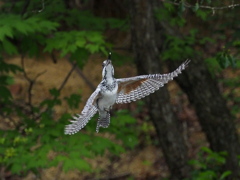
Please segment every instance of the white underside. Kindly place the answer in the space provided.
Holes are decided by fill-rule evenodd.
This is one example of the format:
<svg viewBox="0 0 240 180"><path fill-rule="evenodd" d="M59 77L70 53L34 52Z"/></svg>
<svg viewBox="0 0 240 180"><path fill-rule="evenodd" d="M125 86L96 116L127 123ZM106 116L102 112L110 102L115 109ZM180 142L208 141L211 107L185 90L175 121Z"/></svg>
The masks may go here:
<svg viewBox="0 0 240 180"><path fill-rule="evenodd" d="M110 110L111 106L115 104L117 96L117 91L118 87L117 87L112 91L107 91L103 93L101 93L102 95L103 96L99 99L98 104L100 110Z"/></svg>

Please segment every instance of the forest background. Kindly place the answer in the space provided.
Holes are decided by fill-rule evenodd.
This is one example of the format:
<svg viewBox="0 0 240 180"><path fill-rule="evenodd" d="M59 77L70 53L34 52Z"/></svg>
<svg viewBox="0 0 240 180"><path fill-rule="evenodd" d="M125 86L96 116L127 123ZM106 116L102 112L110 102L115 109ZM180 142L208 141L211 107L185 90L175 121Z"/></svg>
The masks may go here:
<svg viewBox="0 0 240 180"><path fill-rule="evenodd" d="M152 1L136 0L129 1L105 0L53 0L21 0L17 1L0 1L0 121L0 179L7 179L172 179L199 180L240 179L240 145L239 141L240 121L240 81L239 74L240 20L239 12L240 4L233 0L218 1L202 0ZM101 129L99 134L95 132L97 116L93 118L83 130L72 136L64 135L64 128L73 114L80 112L90 94L101 80L101 64L111 50L116 77L127 77L139 74L162 73L170 72L187 59L191 59L189 66L176 80L143 100L130 104L116 105L112 111L111 123L108 129Z"/></svg>

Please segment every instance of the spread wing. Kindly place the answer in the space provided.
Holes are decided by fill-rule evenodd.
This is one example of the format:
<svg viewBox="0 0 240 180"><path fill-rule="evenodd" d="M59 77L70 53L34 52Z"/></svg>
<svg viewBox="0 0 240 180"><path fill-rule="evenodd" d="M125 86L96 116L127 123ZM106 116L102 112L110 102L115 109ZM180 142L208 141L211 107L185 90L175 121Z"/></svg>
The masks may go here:
<svg viewBox="0 0 240 180"><path fill-rule="evenodd" d="M69 122L73 123L68 125L65 127L65 134L69 134L69 135L77 133L80 130L84 127L85 127L89 120L96 114L97 110L96 104L95 106L96 101L100 95L100 93L99 95L100 90L98 87L92 94L88 100L81 114L78 114L72 118L74 119Z"/></svg>
<svg viewBox="0 0 240 180"><path fill-rule="evenodd" d="M117 79L118 85L119 86L118 91L118 95L116 101L116 103L128 103L142 98L145 97L159 89L161 87L162 87L171 80L173 80L173 78L178 76L187 66L190 61L191 60L187 60L179 66L176 70L170 73L166 74L157 74L143 75L129 78Z"/></svg>

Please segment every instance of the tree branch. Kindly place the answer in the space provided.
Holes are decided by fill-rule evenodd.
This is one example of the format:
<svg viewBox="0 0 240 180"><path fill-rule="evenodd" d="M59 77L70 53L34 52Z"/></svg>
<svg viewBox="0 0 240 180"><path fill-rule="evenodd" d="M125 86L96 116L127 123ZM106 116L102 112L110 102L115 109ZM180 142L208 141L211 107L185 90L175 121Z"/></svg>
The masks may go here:
<svg viewBox="0 0 240 180"><path fill-rule="evenodd" d="M89 80L83 73L80 69L81 68L76 68L77 73L80 75L80 76L91 89L93 91L97 88L92 84L91 80L90 82ZM70 63L73 64L75 64L73 62L69 60Z"/></svg>
<svg viewBox="0 0 240 180"><path fill-rule="evenodd" d="M73 63L72 66L72 68L69 72L60 86L58 90L60 92L63 88L68 80L70 76L76 67L77 65L77 63Z"/></svg>
<svg viewBox="0 0 240 180"><path fill-rule="evenodd" d="M31 112L33 112L32 109L33 111L32 98L32 92L33 86L35 83L38 77L39 77L45 73L46 73L46 70L45 70L42 72L38 73L35 77L36 78L31 79L31 77L30 79L25 70L24 58L24 55L22 55L21 58L21 63L23 71L23 74L25 78L29 83L28 92L28 100L27 105L30 106L31 110Z"/></svg>
<svg viewBox="0 0 240 180"><path fill-rule="evenodd" d="M31 0L26 0L22 10L21 12L21 16L23 16L26 12Z"/></svg>
<svg viewBox="0 0 240 180"><path fill-rule="evenodd" d="M199 8L207 9L211 9L214 13L215 10L219 10L228 9L240 6L240 4L230 4L232 5L222 6L217 7L211 6L199 5ZM192 8L196 7L196 5L192 5L185 1L178 2L174 2L167 0L161 0L162 2L172 4L178 6L182 4L182 2L184 6L188 8Z"/></svg>

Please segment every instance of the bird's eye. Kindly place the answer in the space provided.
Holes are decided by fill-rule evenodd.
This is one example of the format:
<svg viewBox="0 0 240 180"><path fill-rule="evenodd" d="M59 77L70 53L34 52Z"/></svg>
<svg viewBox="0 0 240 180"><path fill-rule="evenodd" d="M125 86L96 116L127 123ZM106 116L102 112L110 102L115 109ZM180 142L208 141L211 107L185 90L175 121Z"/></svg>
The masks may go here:
<svg viewBox="0 0 240 180"><path fill-rule="evenodd" d="M105 60L102 64L102 68L103 67L106 65L106 61Z"/></svg>

